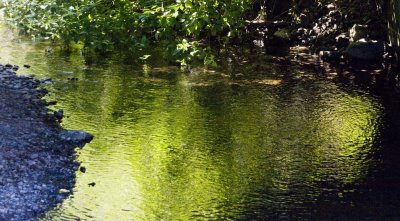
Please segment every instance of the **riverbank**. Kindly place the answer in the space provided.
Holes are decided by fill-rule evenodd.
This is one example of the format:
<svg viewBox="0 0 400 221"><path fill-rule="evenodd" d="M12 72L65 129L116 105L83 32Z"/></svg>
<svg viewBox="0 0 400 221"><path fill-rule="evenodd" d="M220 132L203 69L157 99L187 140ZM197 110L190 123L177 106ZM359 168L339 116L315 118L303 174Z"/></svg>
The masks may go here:
<svg viewBox="0 0 400 221"><path fill-rule="evenodd" d="M82 131L68 131L61 128L59 123L62 118L62 111L52 113L48 107L51 104L42 99L47 94L47 90L42 87L42 82L31 76L17 76L15 72L19 67L11 65L0 65L0 197L0 220L35 220L45 211L60 202L69 195L74 183L75 172L79 166L75 159L75 147L82 146L91 140L92 136Z"/></svg>
<svg viewBox="0 0 400 221"><path fill-rule="evenodd" d="M254 20L248 21L247 32L249 36L247 39L251 39L251 43L258 47L265 47L266 51L273 54L281 53L289 48L294 46L307 47L310 54L319 56L323 61L330 62L355 62L368 64L373 63L388 63L397 64L398 60L396 54L396 49L393 40L389 38L387 21L388 23L388 18L387 13L388 9L388 5L381 3L372 4L363 2L355 4L343 1L324 4L320 2L306 1L308 5L291 5L291 11L290 13L285 9L289 8L289 4L277 11L286 11L286 15L282 17L282 15L269 14L267 19L262 17L258 17ZM360 8L364 9L363 13L359 13Z"/></svg>

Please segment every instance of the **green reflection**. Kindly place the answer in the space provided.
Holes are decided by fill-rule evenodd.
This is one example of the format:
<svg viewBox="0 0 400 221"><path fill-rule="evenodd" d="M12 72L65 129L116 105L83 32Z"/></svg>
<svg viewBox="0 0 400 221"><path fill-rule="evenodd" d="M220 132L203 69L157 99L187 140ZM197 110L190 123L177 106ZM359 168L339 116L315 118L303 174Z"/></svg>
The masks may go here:
<svg viewBox="0 0 400 221"><path fill-rule="evenodd" d="M374 151L372 146L377 128L377 117L380 111L375 100L355 93L351 94L326 81L303 82L289 82L271 86L253 85L234 87L223 76L205 85L195 82L198 78L181 73L150 72L146 75L139 70L131 71L110 66L101 73L92 72L70 89L64 89L60 105L72 116L64 121L67 127L83 128L97 135L95 141L83 149L78 159L88 168L87 174L79 174L74 195L52 213L68 214L84 217L93 217L110 220L114 218L138 220L188 220L196 217L203 219L244 218L248 212L257 207L276 209L289 208L297 205L293 201L313 201L320 194L319 183L333 180L338 183L362 182L372 165L368 158ZM93 181L97 183L95 189L86 185ZM77 101L92 106L76 105ZM88 89L97 91L88 94Z"/></svg>
<svg viewBox="0 0 400 221"><path fill-rule="evenodd" d="M379 147L374 144L378 135L380 108L378 101L353 89L345 89L327 80L304 80L296 77L295 71L270 64L266 73L244 73L244 80L234 81L225 73L201 71L183 73L169 67L133 66L122 65L113 59L101 65L87 67L80 56L43 55L46 45L25 43L13 44L3 38L2 46L19 53L10 52L5 59L11 63L30 63L33 68L28 71L43 77L51 77L55 83L50 87L59 102L55 108L62 108L69 117L64 119L63 126L73 129L83 129L96 135L94 141L80 151L78 159L87 169L86 173L77 172L76 188L65 202L47 213L43 219L59 220L79 217L85 220L185 220L198 219L225 220L256 219L279 213L299 210L305 213L310 212L314 203L326 188L322 188L326 182L331 184L329 191L337 191L342 185L363 182L375 165L374 154ZM293 74L293 78L289 80L276 79L278 75ZM92 182L97 182L93 188L87 185ZM67 78L79 78L73 82Z"/></svg>

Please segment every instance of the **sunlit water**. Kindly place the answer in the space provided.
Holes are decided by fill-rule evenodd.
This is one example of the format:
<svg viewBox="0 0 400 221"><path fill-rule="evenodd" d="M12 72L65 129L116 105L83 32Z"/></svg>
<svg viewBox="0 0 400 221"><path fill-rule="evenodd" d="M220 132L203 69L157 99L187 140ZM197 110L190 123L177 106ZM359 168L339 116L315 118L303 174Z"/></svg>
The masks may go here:
<svg viewBox="0 0 400 221"><path fill-rule="evenodd" d="M1 63L30 64L32 68L18 71L22 74L35 74L40 78L51 78L53 83L48 85L53 94L47 99L59 101L55 108L62 108L67 116L63 121L63 127L70 129L83 129L93 134L95 139L78 152L77 160L88 170L84 173L77 171L76 185L68 199L43 216L42 220L283 220L304 219L357 220L385 218L392 219L399 215L396 208L400 205L396 197L399 192L397 182L386 184L383 176L390 175L390 164L385 164L385 148L392 148L396 145L385 147L382 132L386 126L383 121L386 110L381 98L355 86L338 83L288 66L265 64L257 71L249 64L238 65L222 72L197 69L188 73L172 67L152 65L121 65L119 60L112 59L97 65L86 65L83 58L77 53L70 55L50 54L45 52L50 45L23 40L2 28L0 44L2 48ZM389 140L397 144L396 134L390 134ZM96 186L89 186L93 181Z"/></svg>

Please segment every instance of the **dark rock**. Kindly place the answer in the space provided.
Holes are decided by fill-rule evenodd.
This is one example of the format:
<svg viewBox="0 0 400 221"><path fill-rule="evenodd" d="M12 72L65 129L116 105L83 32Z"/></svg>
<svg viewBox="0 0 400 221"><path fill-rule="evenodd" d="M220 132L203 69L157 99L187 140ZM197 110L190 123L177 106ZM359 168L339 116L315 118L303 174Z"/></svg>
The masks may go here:
<svg viewBox="0 0 400 221"><path fill-rule="evenodd" d="M79 170L81 171L79 172L85 173L86 172L86 168L82 166L81 166Z"/></svg>
<svg viewBox="0 0 400 221"><path fill-rule="evenodd" d="M59 109L58 111L54 112L54 117L59 120L61 120L63 117L64 116L63 109Z"/></svg>
<svg viewBox="0 0 400 221"><path fill-rule="evenodd" d="M87 185L93 187L97 184L95 182L92 182Z"/></svg>
<svg viewBox="0 0 400 221"><path fill-rule="evenodd" d="M320 51L319 56L320 54L321 59L324 61L335 61L340 59L341 55L341 53L337 51Z"/></svg>
<svg viewBox="0 0 400 221"><path fill-rule="evenodd" d="M291 41L289 37L283 37L275 35L265 41L265 48L268 54L276 55L279 56L283 56L287 54L291 43Z"/></svg>
<svg viewBox="0 0 400 221"><path fill-rule="evenodd" d="M311 27L312 24L314 19L311 13L303 14L304 13L300 14L299 19L299 24L303 27Z"/></svg>
<svg viewBox="0 0 400 221"><path fill-rule="evenodd" d="M265 40L265 48L267 49L268 53L276 54L277 53L281 53L282 51L286 51L289 46L290 46L291 42L290 34L288 30L286 29L278 29L272 36L266 39Z"/></svg>
<svg viewBox="0 0 400 221"><path fill-rule="evenodd" d="M346 50L346 52L347 56L351 59L360 60L381 60L383 57L385 50L385 44L383 41L371 40L361 39L356 42L351 43Z"/></svg>
<svg viewBox="0 0 400 221"><path fill-rule="evenodd" d="M342 34L340 35L335 38L336 40L336 47L340 49L348 47L348 46L350 42L350 38L345 35L346 34Z"/></svg>
<svg viewBox="0 0 400 221"><path fill-rule="evenodd" d="M31 66L27 64L22 65L26 68L30 68Z"/></svg>
<svg viewBox="0 0 400 221"><path fill-rule="evenodd" d="M349 30L350 36L350 40L351 42L355 42L363 38L367 38L368 37L367 32L367 26L363 25L356 24Z"/></svg>

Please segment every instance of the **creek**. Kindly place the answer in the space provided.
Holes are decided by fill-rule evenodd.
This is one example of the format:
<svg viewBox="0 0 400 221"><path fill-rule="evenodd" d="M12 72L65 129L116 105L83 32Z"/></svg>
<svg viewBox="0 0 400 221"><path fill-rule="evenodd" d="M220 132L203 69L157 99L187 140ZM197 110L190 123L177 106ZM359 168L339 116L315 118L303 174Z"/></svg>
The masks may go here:
<svg viewBox="0 0 400 221"><path fill-rule="evenodd" d="M2 27L0 31L1 61L19 65L30 64L31 69L21 68L18 74L34 74L41 79L52 78L47 83L52 95L47 99L58 101L53 109L63 109L66 116L61 124L68 129L82 129L94 135L95 139L82 149L77 149L77 160L86 169L85 173L77 171L75 189L65 201L42 216L41 220L297 220L367 220L398 219L400 215L400 178L398 160L400 156L400 127L398 95L393 91L380 88L373 82L365 83L352 80L343 81L305 70L300 67L269 62L268 56L258 56L257 60L242 58L240 64L213 71L197 68L188 72L157 62L126 64L117 55L103 61L88 65L79 53L63 54L56 51L49 52L49 43L30 41Z"/></svg>

